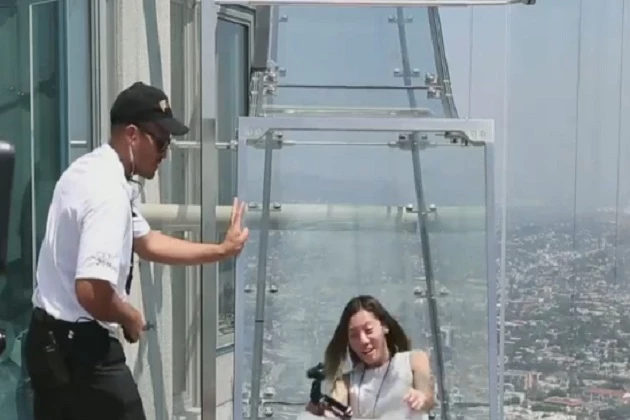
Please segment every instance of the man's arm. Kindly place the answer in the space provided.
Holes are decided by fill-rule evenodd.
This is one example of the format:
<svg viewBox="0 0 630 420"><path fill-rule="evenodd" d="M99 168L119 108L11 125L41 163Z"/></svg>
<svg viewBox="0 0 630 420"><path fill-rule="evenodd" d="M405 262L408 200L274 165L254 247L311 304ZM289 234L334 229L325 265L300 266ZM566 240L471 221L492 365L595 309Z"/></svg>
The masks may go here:
<svg viewBox="0 0 630 420"><path fill-rule="evenodd" d="M193 242L173 237L162 233L158 231L150 231L149 233L134 240L134 250L140 257L148 261L171 265L194 265L217 262L231 256L228 250L224 244L209 244Z"/></svg>
<svg viewBox="0 0 630 420"><path fill-rule="evenodd" d="M224 241L220 244L197 243L173 237L157 231L150 231L147 222L137 213L134 218L134 250L142 258L149 261L172 265L196 265L216 262L239 254L248 238L248 229L241 226L242 217L244 212L244 204L235 199L232 210L231 222Z"/></svg>
<svg viewBox="0 0 630 420"><path fill-rule="evenodd" d="M114 192L110 194L94 194L86 199L85 208L81 216L79 229L80 235L76 272L75 291L79 302L88 313L98 320L105 322L115 322L125 326L138 321L139 313L130 305L122 301L115 291L119 278L119 272L123 256L122 251L128 227L126 222L129 216L129 205L121 194Z"/></svg>
<svg viewBox="0 0 630 420"><path fill-rule="evenodd" d="M79 302L84 308L91 315L96 319L105 322L114 322L123 325L130 323L132 319L138 316L137 311L128 304L123 301L112 288L108 281L86 278L77 278L75 285L75 289Z"/></svg>

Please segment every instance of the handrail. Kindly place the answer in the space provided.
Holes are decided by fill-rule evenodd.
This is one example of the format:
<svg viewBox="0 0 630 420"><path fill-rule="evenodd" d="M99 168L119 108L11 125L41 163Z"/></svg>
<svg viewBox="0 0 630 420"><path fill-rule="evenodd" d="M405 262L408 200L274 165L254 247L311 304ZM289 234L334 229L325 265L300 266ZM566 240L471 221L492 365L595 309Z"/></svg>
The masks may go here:
<svg viewBox="0 0 630 420"><path fill-rule="evenodd" d="M270 230L322 231L380 231L417 232L418 226L417 212L411 206L371 206L308 204L285 204L273 203L270 215ZM427 219L428 232L462 232L485 231L485 208L481 206L457 207L438 207L430 206ZM144 203L139 206L140 212L154 229L199 230L201 225L202 215L201 205L161 204ZM224 229L229 225L231 206L217 206L216 211L217 230ZM261 211L254 203L249 205L245 223L252 229L259 229Z"/></svg>
<svg viewBox="0 0 630 420"><path fill-rule="evenodd" d="M419 118L417 117L429 117L433 116L433 112L429 109L425 108L420 108L414 109L389 107L391 108L379 107L344 107L322 106L283 105L266 105L262 108L265 114L305 116L326 116L332 114L336 116L350 116L373 117L390 117L394 116ZM398 87L402 90L407 88L403 87Z"/></svg>

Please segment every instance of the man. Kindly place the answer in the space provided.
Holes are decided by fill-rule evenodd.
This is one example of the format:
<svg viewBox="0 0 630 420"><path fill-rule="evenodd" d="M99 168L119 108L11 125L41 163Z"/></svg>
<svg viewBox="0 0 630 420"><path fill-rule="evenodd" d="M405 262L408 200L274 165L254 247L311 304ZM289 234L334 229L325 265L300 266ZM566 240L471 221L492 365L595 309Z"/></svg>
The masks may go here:
<svg viewBox="0 0 630 420"><path fill-rule="evenodd" d="M85 420L89 419L134 420L146 418L136 384L125 362L125 356L118 335L120 328L128 342L137 342L146 326L143 315L127 302L131 282L134 251L145 260L167 264L200 264L216 262L239 254L248 238L248 230L241 227L244 206L235 199L230 226L223 242L219 245L195 243L171 237L151 230L133 204L134 195L130 180L134 174L151 180L168 150L171 136L185 135L189 129L173 117L167 97L161 90L138 82L119 94L111 109L111 139L109 143L78 159L64 172L55 187L37 267L37 283L33 298L34 310L26 342L26 361L34 393L34 415L36 420Z"/></svg>

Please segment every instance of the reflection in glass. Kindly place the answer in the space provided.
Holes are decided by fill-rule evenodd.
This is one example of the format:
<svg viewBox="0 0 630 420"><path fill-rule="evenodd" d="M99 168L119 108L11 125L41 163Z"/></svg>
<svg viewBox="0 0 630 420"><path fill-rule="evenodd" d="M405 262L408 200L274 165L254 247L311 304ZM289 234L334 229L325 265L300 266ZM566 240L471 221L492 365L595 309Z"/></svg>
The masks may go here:
<svg viewBox="0 0 630 420"><path fill-rule="evenodd" d="M60 41L59 4L55 1L14 3L0 9L0 39L7 41L0 43L0 55L3 61L14 65L0 65L0 82L8 89L0 89L0 137L14 144L16 151L16 163L12 199L8 245L8 272L6 277L0 277L0 329L6 331L9 338L8 348L0 356L0 411L4 420L26 420L32 417L28 380L21 356L21 338L29 322L34 266L37 251L44 233L48 207L56 179L59 177L62 163L62 143L61 120L63 107L60 97Z"/></svg>

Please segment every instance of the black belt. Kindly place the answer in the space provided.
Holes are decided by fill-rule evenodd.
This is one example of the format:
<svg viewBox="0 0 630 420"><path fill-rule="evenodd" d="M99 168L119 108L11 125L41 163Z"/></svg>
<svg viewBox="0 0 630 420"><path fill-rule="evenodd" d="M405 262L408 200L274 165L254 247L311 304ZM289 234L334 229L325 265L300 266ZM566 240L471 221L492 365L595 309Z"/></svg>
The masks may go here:
<svg viewBox="0 0 630 420"><path fill-rule="evenodd" d="M79 321L74 322L58 319L47 313L43 308L35 307L33 311L33 318L48 327L54 329L59 328L74 329L82 327L83 328L89 327L93 328L96 324L97 325L102 328L97 322L93 320Z"/></svg>

